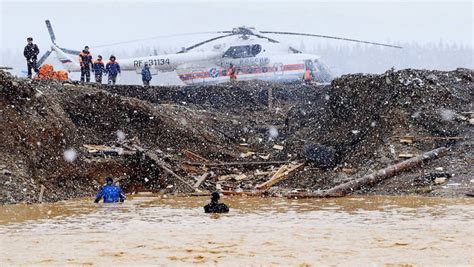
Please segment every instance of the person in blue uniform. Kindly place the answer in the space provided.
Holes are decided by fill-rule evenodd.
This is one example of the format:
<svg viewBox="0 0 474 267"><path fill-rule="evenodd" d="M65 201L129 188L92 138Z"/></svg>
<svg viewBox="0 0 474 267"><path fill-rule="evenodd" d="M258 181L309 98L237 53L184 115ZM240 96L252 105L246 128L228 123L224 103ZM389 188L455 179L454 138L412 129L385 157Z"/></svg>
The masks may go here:
<svg viewBox="0 0 474 267"><path fill-rule="evenodd" d="M102 60L102 56L100 55L98 55L97 59L93 64L93 71L95 74L95 79L97 83L101 84L102 82L102 77L106 72L105 65L103 61Z"/></svg>
<svg viewBox="0 0 474 267"><path fill-rule="evenodd" d="M109 61L106 65L106 72L108 76L108 84L111 85L115 85L116 81L117 75L121 73L120 65L119 64L116 60L116 57L112 55L112 57L111 55Z"/></svg>
<svg viewBox="0 0 474 267"><path fill-rule="evenodd" d="M143 85L145 86L149 86L151 81L152 77L150 70L150 67L148 63L145 63L144 68L143 68L141 73L142 77Z"/></svg>
<svg viewBox="0 0 474 267"><path fill-rule="evenodd" d="M97 194L94 202L99 203L101 199L103 199L105 203L109 203L124 202L125 198L126 198L121 189L121 188L113 183L113 179L111 177L107 177L106 180L106 185L100 188L99 192Z"/></svg>
<svg viewBox="0 0 474 267"><path fill-rule="evenodd" d="M211 195L211 202L208 204L204 206L205 213L225 213L229 212L229 209L227 205L223 203L219 203L220 195L218 192L213 192Z"/></svg>

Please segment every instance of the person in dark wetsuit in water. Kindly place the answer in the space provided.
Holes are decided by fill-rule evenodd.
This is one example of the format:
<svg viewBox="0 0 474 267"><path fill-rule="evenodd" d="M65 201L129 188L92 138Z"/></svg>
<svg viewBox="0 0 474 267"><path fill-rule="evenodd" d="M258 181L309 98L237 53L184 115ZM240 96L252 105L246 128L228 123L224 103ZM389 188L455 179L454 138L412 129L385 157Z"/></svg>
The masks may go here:
<svg viewBox="0 0 474 267"><path fill-rule="evenodd" d="M229 212L229 209L227 205L223 203L218 203L220 198L220 194L217 192L213 192L211 195L211 202L208 204L204 206L205 213L225 213Z"/></svg>

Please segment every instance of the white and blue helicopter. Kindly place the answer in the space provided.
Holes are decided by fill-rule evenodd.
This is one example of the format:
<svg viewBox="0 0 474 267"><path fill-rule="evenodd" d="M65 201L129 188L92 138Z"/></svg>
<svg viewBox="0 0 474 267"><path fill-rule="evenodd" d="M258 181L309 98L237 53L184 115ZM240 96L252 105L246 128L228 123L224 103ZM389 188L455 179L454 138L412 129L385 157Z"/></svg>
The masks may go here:
<svg viewBox="0 0 474 267"><path fill-rule="evenodd" d="M227 70L231 63L236 68L238 80L262 80L274 82L301 82L305 71L309 70L315 81L322 83L330 82L332 78L331 71L321 60L319 56L312 54L307 54L289 46L283 44L276 40L263 35L264 34L290 35L315 37L348 41L395 48L403 48L399 46L338 37L305 33L270 31L258 31L250 27L239 27L229 31L206 32L206 34L213 33L222 35L201 42L185 48L174 54L156 55L118 60L123 71L131 71L139 73L147 62L153 73L176 71L179 79L187 85L210 84L215 84L229 81ZM70 72L80 72L80 66L78 60L79 51L60 47L57 43L50 21L46 19L46 25L52 42L51 49L42 56L38 62L39 67L53 51L66 70ZM203 44L216 43L202 52ZM225 37L226 42L218 42L218 40L223 41Z"/></svg>

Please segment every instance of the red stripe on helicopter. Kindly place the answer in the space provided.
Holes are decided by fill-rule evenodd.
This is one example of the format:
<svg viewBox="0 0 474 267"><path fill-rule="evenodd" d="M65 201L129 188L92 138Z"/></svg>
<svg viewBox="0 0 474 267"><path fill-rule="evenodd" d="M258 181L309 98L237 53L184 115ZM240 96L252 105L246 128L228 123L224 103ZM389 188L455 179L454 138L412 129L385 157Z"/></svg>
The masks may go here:
<svg viewBox="0 0 474 267"><path fill-rule="evenodd" d="M242 75L255 74L271 72L280 72L300 70L304 70L304 64L287 64L289 65L284 65L280 67L268 67L246 68L240 68L237 75ZM180 74L179 77L182 80L187 80L207 78L211 77L210 71L204 71L202 72L188 73L184 74ZM219 70L219 76L224 76L223 73L224 70Z"/></svg>

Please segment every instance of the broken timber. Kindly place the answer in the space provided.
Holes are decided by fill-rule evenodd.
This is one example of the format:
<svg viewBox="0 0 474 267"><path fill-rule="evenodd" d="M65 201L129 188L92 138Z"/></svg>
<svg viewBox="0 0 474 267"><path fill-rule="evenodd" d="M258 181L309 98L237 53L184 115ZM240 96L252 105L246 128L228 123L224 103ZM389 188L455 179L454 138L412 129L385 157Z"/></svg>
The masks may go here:
<svg viewBox="0 0 474 267"><path fill-rule="evenodd" d="M267 181L263 183L256 186L257 189L264 190L269 188L285 179L292 173L298 170L304 166L304 163L291 163L286 165L282 165L272 177Z"/></svg>
<svg viewBox="0 0 474 267"><path fill-rule="evenodd" d="M200 176L196 183L195 183L193 187L195 190L199 188L199 187L207 178L210 174L208 173L204 173L204 174Z"/></svg>
<svg viewBox="0 0 474 267"><path fill-rule="evenodd" d="M195 166L202 166L212 167L233 166L254 165L270 165L283 164L287 164L291 162L289 161L256 161L254 162L224 162L220 163L204 162L185 162L183 163L188 165Z"/></svg>
<svg viewBox="0 0 474 267"><path fill-rule="evenodd" d="M399 173L416 167L427 161L443 156L448 150L444 147L440 147L413 158L401 162L357 179L341 184L321 193L308 193L290 194L286 197L293 198L295 197L300 198L311 198L334 197L342 197L354 191L367 186L375 184L392 177Z"/></svg>
<svg viewBox="0 0 474 267"><path fill-rule="evenodd" d="M445 140L463 140L467 139L467 137L457 136L395 136L392 138L399 138L401 144L402 143L410 144L416 141L426 141Z"/></svg>
<svg viewBox="0 0 474 267"><path fill-rule="evenodd" d="M43 202L43 198L45 189L45 187L46 186L42 185L41 184L40 191L38 199L38 202L41 203Z"/></svg>
<svg viewBox="0 0 474 267"><path fill-rule="evenodd" d="M221 190L220 193L227 196L262 196L264 192L265 191L244 191L240 192L234 191Z"/></svg>
<svg viewBox="0 0 474 267"><path fill-rule="evenodd" d="M185 156L191 160L201 162L209 162L209 160L189 150L185 150L184 153Z"/></svg>
<svg viewBox="0 0 474 267"><path fill-rule="evenodd" d="M165 165L167 164L161 160L154 152L150 151L148 151L137 145L133 145L134 148L148 156L151 160L152 160L161 168L166 172L178 180L183 184L193 191L195 191L195 188L180 176L178 175Z"/></svg>

